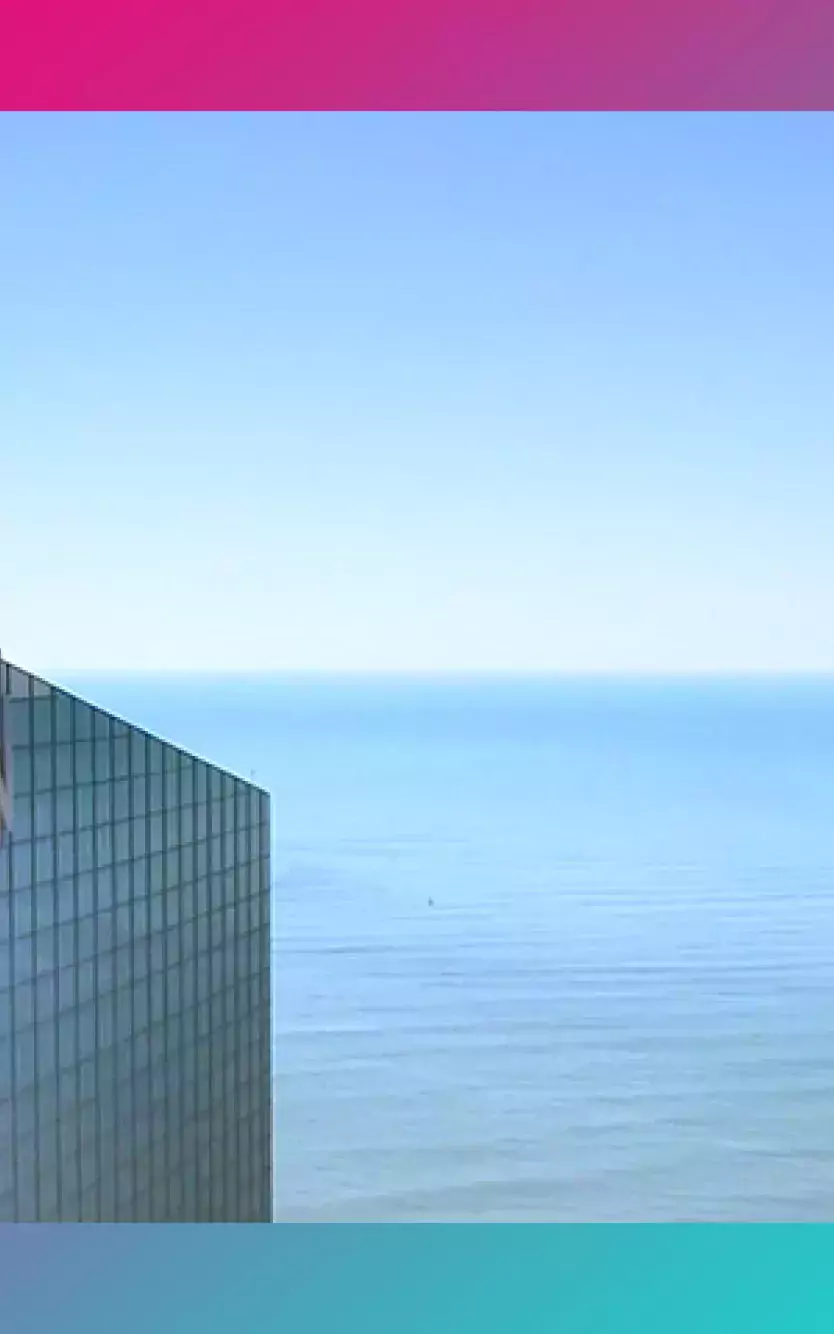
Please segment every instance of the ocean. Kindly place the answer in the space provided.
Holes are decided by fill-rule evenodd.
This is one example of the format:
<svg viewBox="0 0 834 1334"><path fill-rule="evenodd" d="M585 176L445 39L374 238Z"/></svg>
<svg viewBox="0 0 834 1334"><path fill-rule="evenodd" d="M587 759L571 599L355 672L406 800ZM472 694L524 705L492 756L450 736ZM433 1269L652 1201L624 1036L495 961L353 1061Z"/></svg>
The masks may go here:
<svg viewBox="0 0 834 1334"><path fill-rule="evenodd" d="M69 681L96 702L269 788L273 794L276 1218L289 1221L834 1221L834 682L821 679L678 681L579 679L148 678Z"/></svg>

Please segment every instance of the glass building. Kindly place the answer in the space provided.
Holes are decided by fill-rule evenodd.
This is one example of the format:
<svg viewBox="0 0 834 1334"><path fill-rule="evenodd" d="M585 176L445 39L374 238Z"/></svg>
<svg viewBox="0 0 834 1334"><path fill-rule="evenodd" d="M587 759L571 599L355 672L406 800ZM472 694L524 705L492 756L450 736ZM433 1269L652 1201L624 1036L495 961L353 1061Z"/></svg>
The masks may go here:
<svg viewBox="0 0 834 1334"><path fill-rule="evenodd" d="M270 915L270 805L267 793L0 660L0 695L6 762L0 769L8 800L0 808L0 1040L0 1221L269 1221L273 1212L269 941Z"/></svg>

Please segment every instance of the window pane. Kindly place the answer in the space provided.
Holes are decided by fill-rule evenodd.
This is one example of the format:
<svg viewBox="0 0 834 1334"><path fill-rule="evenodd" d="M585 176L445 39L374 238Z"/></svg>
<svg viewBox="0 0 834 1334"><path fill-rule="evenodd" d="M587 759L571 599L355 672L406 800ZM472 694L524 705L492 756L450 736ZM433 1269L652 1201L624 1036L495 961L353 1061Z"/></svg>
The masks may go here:
<svg viewBox="0 0 834 1334"><path fill-rule="evenodd" d="M89 741L76 741L75 748L75 782L80 783L93 783L93 757L92 746Z"/></svg>
<svg viewBox="0 0 834 1334"><path fill-rule="evenodd" d="M54 708L55 740L59 742L69 742L72 738L72 725L73 703L72 698L57 690L53 696Z"/></svg>
<svg viewBox="0 0 834 1334"><path fill-rule="evenodd" d="M52 745L52 701L50 697L33 700L32 708L34 735L34 744Z"/></svg>
<svg viewBox="0 0 834 1334"><path fill-rule="evenodd" d="M56 799L56 830L60 833L65 833L72 830L74 822L74 795L72 789L66 789L58 792Z"/></svg>
<svg viewBox="0 0 834 1334"><path fill-rule="evenodd" d="M37 840L36 846L36 877L39 882L52 881L55 877L55 855L56 851L55 840L51 838Z"/></svg>
<svg viewBox="0 0 834 1334"><path fill-rule="evenodd" d="M162 815L154 815L150 817L149 826L149 844L151 853L158 854L162 853L163 841Z"/></svg>
<svg viewBox="0 0 834 1334"><path fill-rule="evenodd" d="M36 792L46 791L53 786L53 753L51 747L40 747L34 749L34 784Z"/></svg>
<svg viewBox="0 0 834 1334"><path fill-rule="evenodd" d="M97 824L104 824L112 818L112 804L111 799L112 795L110 785L106 783L97 783L95 793L95 819Z"/></svg>
<svg viewBox="0 0 834 1334"><path fill-rule="evenodd" d="M99 867L96 876L97 905L99 909L106 909L113 905L114 897L114 873L112 867Z"/></svg>
<svg viewBox="0 0 834 1334"><path fill-rule="evenodd" d="M39 885L36 894L36 924L38 928L45 928L53 925L55 914L55 904L54 900L55 890L53 884Z"/></svg>
<svg viewBox="0 0 834 1334"><path fill-rule="evenodd" d="M146 739L145 735L137 731L132 731L130 735L131 765L131 772L138 775L146 773Z"/></svg>
<svg viewBox="0 0 834 1334"><path fill-rule="evenodd" d="M131 873L133 869L130 863L122 862L115 869L115 896L118 904L124 904L129 901L131 894ZM140 887L138 892L143 892L143 885L138 881Z"/></svg>
<svg viewBox="0 0 834 1334"><path fill-rule="evenodd" d="M32 912L32 888L25 888L15 892L13 898L13 922L15 935L18 936L30 933L33 927Z"/></svg>
<svg viewBox="0 0 834 1334"><path fill-rule="evenodd" d="M12 884L17 887L29 886L32 882L32 870L33 848L31 843L14 841L12 845Z"/></svg>
<svg viewBox="0 0 834 1334"><path fill-rule="evenodd" d="M112 775L110 752L110 741L98 739L94 744L95 748L94 762L95 766L95 777L98 782L108 781Z"/></svg>
<svg viewBox="0 0 834 1334"><path fill-rule="evenodd" d="M130 814L130 785L128 780L120 780L113 785L113 816L116 821L127 819Z"/></svg>
<svg viewBox="0 0 834 1334"><path fill-rule="evenodd" d="M54 804L52 791L38 795L35 799L35 838L50 837L54 832Z"/></svg>
<svg viewBox="0 0 834 1334"><path fill-rule="evenodd" d="M115 778L122 778L127 777L129 770L129 745L127 736L123 736L113 741L113 770Z"/></svg>
<svg viewBox="0 0 834 1334"><path fill-rule="evenodd" d="M80 830L77 837L77 863L79 871L89 871L93 870L94 852L93 830Z"/></svg>
<svg viewBox="0 0 834 1334"><path fill-rule="evenodd" d="M83 740L91 740L93 731L93 711L91 707L79 700L74 700L74 730L76 742Z"/></svg>
<svg viewBox="0 0 834 1334"><path fill-rule="evenodd" d="M69 742L58 746L55 751L56 761L56 784L60 787L69 787L73 781L73 749Z"/></svg>
<svg viewBox="0 0 834 1334"><path fill-rule="evenodd" d="M133 856L144 856L147 850L147 832L145 819L143 817L138 819L134 819L132 823Z"/></svg>
<svg viewBox="0 0 834 1334"><path fill-rule="evenodd" d="M108 865L112 863L113 856L112 835L110 827L106 825L99 827L96 831L96 852L99 865Z"/></svg>
<svg viewBox="0 0 834 1334"><path fill-rule="evenodd" d="M116 825L114 833L115 845L115 860L118 862L123 862L128 860L130 856L130 824L127 820Z"/></svg>

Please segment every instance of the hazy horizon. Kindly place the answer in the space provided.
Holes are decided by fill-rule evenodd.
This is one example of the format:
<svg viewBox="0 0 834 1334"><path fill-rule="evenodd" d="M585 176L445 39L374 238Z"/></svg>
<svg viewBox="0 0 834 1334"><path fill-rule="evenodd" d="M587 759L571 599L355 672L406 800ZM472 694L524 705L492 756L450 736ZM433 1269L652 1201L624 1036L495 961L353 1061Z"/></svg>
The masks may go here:
<svg viewBox="0 0 834 1334"><path fill-rule="evenodd" d="M458 681L486 679L514 681L534 680L629 681L725 681L753 679L784 680L834 680L834 669L807 669L745 668L734 670L609 669L567 670L553 668L506 669L483 667L441 669L329 668L219 668L149 666L139 669L127 667L51 668L35 673L56 683L59 676L76 679L113 678L202 678L214 680L253 679L286 680L315 679L331 680L346 679ZM25 664L9 659L26 670L33 670Z"/></svg>

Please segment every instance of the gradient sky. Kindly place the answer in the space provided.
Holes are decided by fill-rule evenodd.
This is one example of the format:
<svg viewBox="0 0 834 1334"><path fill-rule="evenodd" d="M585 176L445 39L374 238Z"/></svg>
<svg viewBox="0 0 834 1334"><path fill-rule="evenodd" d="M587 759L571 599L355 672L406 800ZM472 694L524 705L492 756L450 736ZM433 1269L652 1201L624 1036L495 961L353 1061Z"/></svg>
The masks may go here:
<svg viewBox="0 0 834 1334"><path fill-rule="evenodd" d="M834 116L445 116L2 116L0 123L0 485L5 573L0 588L0 648L34 670L113 668L640 670L834 670Z"/></svg>

